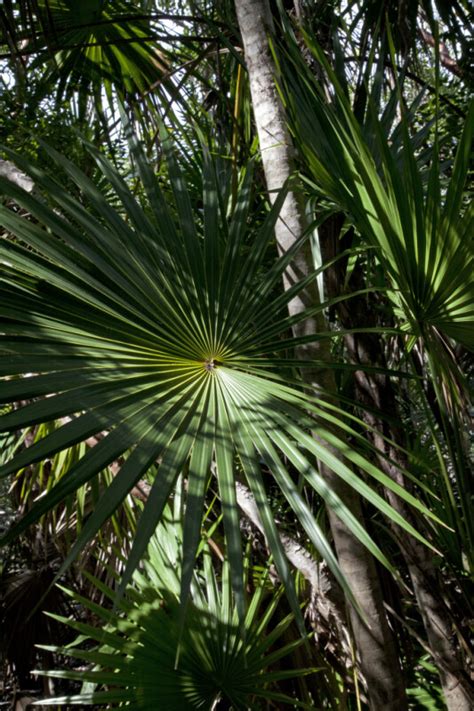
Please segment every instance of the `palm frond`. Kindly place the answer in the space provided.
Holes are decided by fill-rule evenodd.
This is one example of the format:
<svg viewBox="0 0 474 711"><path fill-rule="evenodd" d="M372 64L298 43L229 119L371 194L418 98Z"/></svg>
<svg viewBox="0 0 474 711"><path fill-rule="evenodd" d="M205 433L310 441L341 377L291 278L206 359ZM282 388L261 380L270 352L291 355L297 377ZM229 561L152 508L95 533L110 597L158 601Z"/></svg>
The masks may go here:
<svg viewBox="0 0 474 711"><path fill-rule="evenodd" d="M69 591L64 592L99 620L100 627L54 615L54 619L79 633L79 640L66 648L42 647L90 665L87 670L47 671L46 676L78 680L86 683L89 690L79 694L43 701L43 705L112 703L132 705L134 709L188 709L211 708L218 699L223 699L237 709L252 707L264 700L272 700L283 706L309 708L307 704L278 690L278 681L315 673L317 669L282 669L280 662L302 644L302 639L290 643L282 641L282 636L293 621L291 614L276 622L272 620L283 590L269 590L266 575L262 576L252 595L242 628L233 596L228 564L224 563L221 573L217 574L212 565L209 550L205 547L202 568L193 576L190 601L186 615L186 624L182 628L179 602L181 555L184 539L180 520L173 517L167 506L163 519L149 543L148 552L141 571L137 571L116 611L98 605ZM113 601L116 593L97 581L101 591ZM84 647L84 635L89 643ZM90 641L97 645L90 649Z"/></svg>
<svg viewBox="0 0 474 711"><path fill-rule="evenodd" d="M416 149L410 137L406 117L400 125L404 157L401 163L394 154L372 106L372 124L376 135L378 166L342 88L319 47L308 37L308 45L329 76L336 92L334 104L328 104L315 79L297 51L292 52L289 61L281 65L284 76L285 96L290 112L293 129L309 167L314 183L346 213L364 239L378 249L377 253L393 284L392 300L409 334L429 340L436 339L438 333L474 349L474 337L471 325L474 319L474 285L472 279L474 256L471 235L473 216L472 207L463 207L463 194L469 168L474 122L474 104L467 119L447 189L442 189L439 177L439 145L433 145L427 187L417 159Z"/></svg>
<svg viewBox="0 0 474 711"><path fill-rule="evenodd" d="M273 298L291 253L280 257L264 280L262 266L284 195L284 190L248 245L244 222L249 194L244 184L229 222L219 207L219 189L212 171L204 176L204 222L194 209L168 140L164 142L176 202L172 212L135 140L132 147L150 205L143 210L121 177L93 148L89 148L123 204L126 221L104 198L91 180L49 146L50 159L62 167L82 191L82 202L70 196L59 184L16 155L8 154L35 182L37 194L29 193L0 177L0 188L35 219L22 219L12 207L0 206L3 225L15 238L5 234L0 243L0 257L4 274L0 292L2 402L22 401L24 405L0 417L0 431L11 431L67 417L60 426L1 465L0 476L6 476L100 433L100 438L1 540L6 543L121 457L124 463L94 507L64 564L64 569L157 461L157 473L142 514L121 587L126 586L157 525L180 472L186 467L189 484L187 500L183 601L186 597L199 537L194 515L202 504L204 487L214 462L221 500L229 561L238 609L244 614L242 557L234 478L235 462L241 461L250 488L261 505L265 532L297 617L299 613L293 583L278 540L260 471L263 459L315 547L325 557L339 582L350 593L329 545L295 486L292 472L315 489L384 565L391 565L334 492L330 490L313 466L316 456L377 507L418 538L422 537L344 463L344 457L380 480L384 475L330 432L335 421L349 433L341 411L325 407L325 401L307 395L297 380L290 384L281 368L289 349L286 334L295 317L287 318L287 304L294 292ZM398 486L397 494L420 509L415 499ZM307 434L316 430L317 442Z"/></svg>

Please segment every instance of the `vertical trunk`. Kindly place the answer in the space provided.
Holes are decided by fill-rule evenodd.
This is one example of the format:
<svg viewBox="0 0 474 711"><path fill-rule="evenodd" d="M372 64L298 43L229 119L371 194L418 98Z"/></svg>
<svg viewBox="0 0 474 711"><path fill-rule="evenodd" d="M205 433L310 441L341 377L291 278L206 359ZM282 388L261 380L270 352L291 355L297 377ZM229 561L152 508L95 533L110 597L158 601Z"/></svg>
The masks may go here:
<svg viewBox="0 0 474 711"><path fill-rule="evenodd" d="M474 706L474 692L467 670L464 668L459 640L456 634L456 623L443 595L443 582L436 572L433 564L431 551L394 524L392 528L397 538L406 563L431 652L438 670L445 700L447 711L470 711ZM379 457L379 466L383 471L400 485L405 487L406 483L398 467L407 468L408 464L402 452L392 445L388 445L378 433L383 431L383 423L371 414L366 419L373 429L374 443L380 452L386 452L390 460ZM397 405L393 391L388 380L384 383L376 382L369 376L369 389L374 400L372 404L379 408L382 403L387 412L396 413ZM386 495L389 502L403 517L407 521L416 527L417 523L412 511L393 492L387 491ZM403 438L397 429L392 429L387 433L391 440L404 445Z"/></svg>
<svg viewBox="0 0 474 711"><path fill-rule="evenodd" d="M458 637L456 633L456 622L443 594L443 582L434 568L431 551L392 523L392 528L397 538L406 563L431 652L439 674L447 711L470 711L474 706L474 693L468 672L464 666ZM369 415L368 422L374 429L374 443L381 453L385 451L390 459L379 457L379 466L383 471L400 485L405 487L406 483L398 467L407 468L408 464L402 452L392 445L388 445L378 433L383 431L383 423ZM388 412L396 414L397 404L390 383L373 382L369 377L371 394L379 401L372 403L379 407L382 402ZM412 511L393 492L387 491L386 495L389 502L403 517L407 521L416 527L417 523ZM387 433L391 440L404 445L403 438L397 429L392 429Z"/></svg>
<svg viewBox="0 0 474 711"><path fill-rule="evenodd" d="M391 524L406 563L431 652L439 673L446 704L448 711L468 711L474 707L474 691L462 658L459 642L455 633L456 624L443 592L443 582L434 568L431 551L395 525ZM401 470L407 469L408 463L403 452L407 447L401 428L382 422L373 411L388 412L394 417L398 410L398 404L390 381L384 374L374 375L361 370L355 372L356 398L369 408L362 416L372 429L373 442L380 453L384 453L389 457L379 456L378 464L385 474L402 486L407 486ZM387 367L380 339L372 334L346 335L346 348L353 364ZM349 308L343 302L338 305L338 315L341 325L348 330L362 325L375 326L376 322L368 309L366 299L354 298ZM334 258L342 249L339 237L343 221L341 217L333 216L319 230L323 260L328 261ZM340 261L326 272L326 286L330 298L339 296L341 292L340 285L345 280L345 267ZM416 528L418 523L409 507L394 494L387 490L386 496L390 504L407 521ZM351 279L351 288L355 291L364 287L354 272ZM401 447L392 446L381 435L387 435L388 441L396 443Z"/></svg>
<svg viewBox="0 0 474 711"><path fill-rule="evenodd" d="M407 706L404 684L393 636L384 613L381 589L373 559L365 548L357 541L334 513L329 512L332 533L340 565L360 606L364 611L369 624L364 623L351 608L350 615L362 673L367 683L370 706L373 711L403 711ZM267 35L271 28L271 17L267 0L236 0L235 5L243 42L250 83L253 107L267 185L271 198L293 171L293 161L291 141L286 126L284 112L275 88L273 63L269 49ZM275 232L280 251L286 251L305 230L304 212L298 196L291 191L283 206ZM325 466L320 465L320 469L329 484L358 519L363 520L359 497ZM298 253L285 276L285 288L306 275L313 265L310 249L308 245ZM319 371L305 372L305 377L312 388L336 392L330 368ZM317 288L315 284L290 303L290 313L297 313L320 300ZM328 359L329 354L321 341L299 349L300 356L322 360ZM324 323L308 320L297 328L296 335L313 334L324 328Z"/></svg>

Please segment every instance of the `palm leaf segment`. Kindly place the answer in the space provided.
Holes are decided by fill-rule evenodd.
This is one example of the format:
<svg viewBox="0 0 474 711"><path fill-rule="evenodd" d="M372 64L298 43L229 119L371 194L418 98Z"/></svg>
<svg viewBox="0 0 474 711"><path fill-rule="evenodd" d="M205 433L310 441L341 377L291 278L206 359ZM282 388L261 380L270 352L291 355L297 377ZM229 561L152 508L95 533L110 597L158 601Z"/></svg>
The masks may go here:
<svg viewBox="0 0 474 711"><path fill-rule="evenodd" d="M298 50L293 47L281 66L284 82L284 91L293 130L309 168L312 179L322 193L332 199L339 208L346 211L363 238L378 248L379 258L394 284L393 300L407 332L430 343L450 338L474 349L474 283L472 279L474 256L472 237L474 206L465 204L465 185L469 170L474 130L474 101L471 105L447 187L440 179L440 149L436 138L431 153L431 168L427 171L418 163L416 150L410 136L408 119L404 114L399 129L402 135L403 161L398 161L378 119L375 106L371 106L377 158L365 138L342 87L320 48L307 36L308 47L324 68L335 90L335 101L331 106Z"/></svg>
<svg viewBox="0 0 474 711"><path fill-rule="evenodd" d="M50 155L79 185L89 209L65 192L59 184L13 154L8 154L56 204L52 207L2 177L0 189L35 218L35 223L0 205L3 226L18 239L0 239L0 258L4 274L0 294L0 314L3 322L0 349L1 401L30 401L0 418L0 431L11 431L58 419L62 425L0 467L4 477L101 432L103 436L2 540L4 544L115 461L123 459L122 467L100 499L66 561L67 566L155 462L160 462L130 555L123 585L128 581L154 531L180 471L186 466L188 485L184 532L183 597L189 591L207 482L212 468L216 471L233 582L242 616L244 609L241 544L234 478L236 457L256 499L271 551L291 598L293 584L266 495L261 466L263 460L312 541L344 585L332 551L289 474L288 462L324 499L385 565L389 563L337 496L331 492L310 461L319 457L382 511L417 535L372 489L333 453L339 447L345 457L419 507L419 503L324 428L324 420L334 422L335 414L276 375L289 339L280 339L294 321L285 314L292 291L275 297L275 289L292 254L284 255L261 279L261 266L284 195L280 197L248 248L244 249L251 177L244 180L235 212L229 223L222 217L217 182L209 156L204 161L203 215L194 220L191 202L170 148L166 149L177 214L173 215L136 143L134 153L150 206L142 210L125 183L104 158L90 149L123 203L125 218L110 206L87 176L49 147ZM311 438L310 430L318 429L318 439Z"/></svg>
<svg viewBox="0 0 474 711"><path fill-rule="evenodd" d="M134 94L146 92L151 86L158 87L161 78L170 86L168 80L164 79L167 69L163 48L159 46L156 28L147 16L137 13L136 3L131 3L126 0L82 0L78 3L74 0L39 0L30 17L37 17L32 27L27 27L26 32L31 33L38 53L36 64L40 67L51 64L51 57L55 59L48 78L57 81L57 97L70 97L78 90L82 101L86 101L88 96L93 95L100 106L104 87L109 100L113 88L122 93Z"/></svg>
<svg viewBox="0 0 474 711"><path fill-rule="evenodd" d="M260 708L260 703L267 699L284 707L310 707L280 692L274 683L318 671L314 669L280 669L282 660L303 642L302 638L285 644L281 638L294 619L290 614L275 624L272 619L281 597L281 591L272 590L269 596L266 575L261 578L252 595L244 622L241 627L232 593L228 566L225 562L221 573L215 574L208 549L204 549L202 568L193 577L185 627L182 627L179 604L182 537L179 518L173 517L167 507L164 517L152 538L141 571L137 571L117 610L113 611L66 591L82 608L86 608L101 623L99 627L54 615L55 619L75 630L81 637L67 648L43 647L92 666L84 671L48 671L45 675L86 682L80 695L45 700L44 705L81 704L110 704L114 707L128 705L137 710L176 709L210 709L220 697L237 709ZM114 591L92 579L109 603L115 599ZM91 639L99 646L90 649ZM88 645L81 644L86 637Z"/></svg>

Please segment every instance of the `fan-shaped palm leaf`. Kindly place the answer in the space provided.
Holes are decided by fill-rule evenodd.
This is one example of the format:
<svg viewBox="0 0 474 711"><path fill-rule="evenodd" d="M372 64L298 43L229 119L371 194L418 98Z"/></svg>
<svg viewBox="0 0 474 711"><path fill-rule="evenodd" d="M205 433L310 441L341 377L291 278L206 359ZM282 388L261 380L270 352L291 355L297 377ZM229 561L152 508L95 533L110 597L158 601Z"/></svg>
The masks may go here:
<svg viewBox="0 0 474 711"><path fill-rule="evenodd" d="M443 498L449 499L447 522L456 528L464 541L463 549L471 551L474 533L467 503L473 494L466 444L459 435L467 426L465 382L452 351L456 342L474 350L474 253L472 237L474 209L467 199L466 184L470 163L474 125L474 103L468 114L453 164L442 169L436 125L431 146L426 127L416 135L410 130L413 116L403 108L399 125L389 135L374 102L369 102L371 137L366 136L350 106L348 97L318 46L308 37L308 45L330 78L334 94L330 104L301 56L300 48L295 46L281 63L283 89L294 134L305 160L313 189L331 200L336 209L345 213L365 242L373 246L387 276L394 315L407 334L407 351L418 340L428 361L430 380L436 393L459 496L454 496L452 486L454 479L445 472L445 462L441 461ZM395 106L400 96L393 94L389 103ZM430 155L430 166L426 167L426 155Z"/></svg>
<svg viewBox="0 0 474 711"><path fill-rule="evenodd" d="M228 566L225 562L221 574L217 575L211 563L209 552L205 547L202 570L193 577L190 602L184 628L179 607L181 554L183 540L179 517L174 519L166 508L163 520L150 542L142 573L137 571L119 606L120 615L69 592L71 597L93 614L103 626L97 627L55 615L54 619L80 632L79 640L66 648L42 647L91 665L90 669L79 671L48 671L48 676L84 681L88 689L77 695L45 700L42 704L55 705L66 703L88 704L109 703L114 707L127 705L137 709L210 709L220 697L237 709L259 708L262 701L271 700L280 706L309 707L278 690L278 681L316 672L317 669L280 669L280 662L303 642L282 643L280 639L294 618L291 614L271 625L282 591L267 590L266 576L261 577L252 596L242 629L233 599ZM96 581L101 592L114 601L114 591ZM91 650L91 639L99 646ZM88 638L87 648L81 643Z"/></svg>
<svg viewBox="0 0 474 711"><path fill-rule="evenodd" d="M314 77L295 48L288 63L282 64L287 89L285 96L291 113L293 129L317 187L347 213L364 239L378 248L378 254L394 284L393 300L408 332L429 341L436 340L439 332L474 349L474 283L472 279L474 256L472 241L473 207L463 209L463 191L468 171L474 127L474 103L467 119L447 191L441 187L438 145L433 147L428 180L424 180L409 133L408 121L404 117L400 129L403 140L403 160L401 165L393 152L373 109L372 125L376 133L377 157L380 162L380 172L343 89L319 48L308 37L308 44L327 72L335 89L335 105L328 105Z"/></svg>
<svg viewBox="0 0 474 711"><path fill-rule="evenodd" d="M177 218L173 217L136 143L133 148L150 206L143 211L126 185L104 158L91 149L124 205L125 221L84 174L49 147L50 155L76 181L93 211L68 195L59 184L17 157L19 167L30 174L57 207L0 177L0 188L36 218L34 223L1 206L2 224L19 239L3 238L0 245L3 276L0 297L2 324L0 361L1 401L31 401L0 418L0 431L10 431L68 416L68 421L0 467L3 477L100 432L106 434L34 506L4 539L5 543L121 456L125 463L95 506L67 560L66 565L118 506L133 486L159 460L159 466L135 538L123 584L128 581L154 531L180 471L187 464L188 489L184 539L183 598L187 593L199 537L201 512L211 465L215 461L229 558L238 605L243 617L242 556L234 477L236 456L255 496L275 562L291 597L292 581L267 497L260 461L265 461L310 539L327 560L341 584L345 585L330 547L290 475L287 462L311 485L386 566L388 562L347 508L321 478L311 460L318 457L382 511L415 535L419 535L361 478L343 462L344 457L418 507L417 501L324 427L324 421L334 422L335 413L277 373L283 364L286 374L293 361L283 358L289 346L286 336L296 317L287 317L287 304L298 287L274 297L292 252L278 259L262 278L261 267L284 194L244 250L251 174L244 181L230 223L221 212L217 185L209 157L205 161L203 221L194 211L171 149L167 150ZM357 436L342 420L339 425Z"/></svg>
<svg viewBox="0 0 474 711"><path fill-rule="evenodd" d="M9 3L2 27L9 38L34 57L31 68L39 67L47 69L42 82L43 89L49 92L51 87L55 88L58 100L74 97L78 100L80 112L84 112L90 99L94 98L95 106L101 110L104 94L112 105L113 92L134 96L143 95L153 87L156 94L171 92L175 101L177 97L168 73L167 51L163 39L167 33L158 31L156 19L128 0L80 0L39 0L29 6L28 11Z"/></svg>

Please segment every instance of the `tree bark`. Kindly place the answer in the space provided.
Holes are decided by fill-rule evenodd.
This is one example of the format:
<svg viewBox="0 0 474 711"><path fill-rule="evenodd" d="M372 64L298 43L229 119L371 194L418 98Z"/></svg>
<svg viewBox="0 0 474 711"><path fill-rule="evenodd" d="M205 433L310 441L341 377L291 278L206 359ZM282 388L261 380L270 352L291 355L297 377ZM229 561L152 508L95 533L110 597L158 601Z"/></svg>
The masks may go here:
<svg viewBox="0 0 474 711"><path fill-rule="evenodd" d="M391 527L398 541L406 563L431 652L439 674L446 705L448 711L470 711L474 706L474 691L467 671L464 666L459 641L456 634L456 622L443 594L443 583L436 572L432 560L432 551L392 523ZM404 487L407 483L399 468L407 468L408 463L401 450L388 444L378 432L383 433L383 423L371 414L365 418L373 428L373 437L374 443L381 454L378 462L381 469L397 483ZM375 382L372 377L368 376L371 394L377 407L382 403L389 413L396 413L398 406L388 379L385 383ZM407 522L416 527L417 522L410 508L392 492L387 490L386 497L393 508L400 513ZM391 428L389 432L385 432L391 440L403 446L403 439L397 429ZM388 455L389 461L382 456L384 452Z"/></svg>
<svg viewBox="0 0 474 711"><path fill-rule="evenodd" d="M457 625L451 610L444 600L448 597L443 593L444 584L434 568L431 551L392 522L390 524L406 563L425 630L429 649L437 666L448 711L468 711L474 707L474 692L455 631ZM401 428L384 422L375 413L385 411L396 417L398 410L398 404L391 382L386 375L369 373L362 369L355 372L355 394L358 401L371 409L364 409L362 417L372 429L371 438L377 450L379 467L389 477L403 487L408 486L401 470L409 468L405 454L406 442ZM355 364L387 368L380 338L373 334L360 333L347 335L345 339L349 359ZM343 328L352 329L362 326L376 326L376 321L365 299L358 297L351 300L350 308L342 301L337 306L338 319ZM342 216L334 215L319 230L323 261L330 261L346 247L340 242L340 231L344 221ZM326 288L330 298L342 295L340 285L345 281L345 264L338 262L326 272ZM391 491L386 490L385 495L392 507L416 529L418 523L411 509ZM355 271L351 278L350 287L354 292L364 286ZM388 444L384 436L397 445Z"/></svg>
<svg viewBox="0 0 474 711"><path fill-rule="evenodd" d="M393 634L388 625L383 606L383 597L373 558L333 512L329 511L331 529L340 565L355 598L365 614L368 624L364 623L351 606L349 612L362 674L366 681L370 707L374 711L402 711L407 708L405 688ZM286 125L284 111L275 88L274 66L269 49L267 33L273 28L267 0L236 0L235 5L243 43L250 84L253 108L267 186L271 201L293 171L293 156L291 140ZM291 190L281 210L276 230L276 239L281 252L287 251L303 233L306 227L303 207L297 194ZM356 493L327 467L319 463L319 467L327 482L359 520L363 519L360 501ZM284 277L284 288L288 287L309 273L313 266L309 243L298 252ZM314 390L335 393L335 385L331 369L317 370L304 368L305 381ZM320 303L316 282L291 302L288 309L292 315L298 313L307 307ZM323 340L297 349L301 358L328 361L329 354ZM322 319L316 320L307 319L294 330L296 336L314 334L325 328Z"/></svg>

